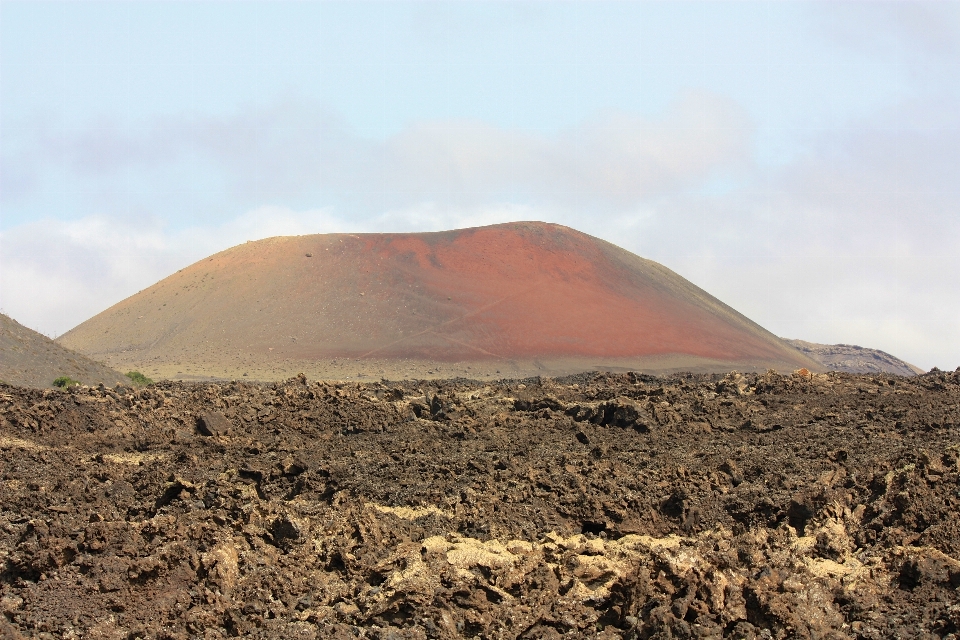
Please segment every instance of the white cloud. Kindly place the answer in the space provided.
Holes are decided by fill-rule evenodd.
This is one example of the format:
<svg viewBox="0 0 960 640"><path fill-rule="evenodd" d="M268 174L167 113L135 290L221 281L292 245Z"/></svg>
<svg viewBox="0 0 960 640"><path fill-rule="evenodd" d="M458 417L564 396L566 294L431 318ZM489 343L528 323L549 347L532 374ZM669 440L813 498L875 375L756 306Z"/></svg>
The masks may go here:
<svg viewBox="0 0 960 640"><path fill-rule="evenodd" d="M685 257L666 262L677 271L753 320L782 336L826 343L847 343L884 350L925 369L935 366L952 369L960 364L960 350L956 339L960 334L960 295L954 282L955 261L941 256L933 259L892 259L881 256L860 257L840 254L810 258L793 254L749 259L739 256Z"/></svg>
<svg viewBox="0 0 960 640"><path fill-rule="evenodd" d="M731 102L706 93L690 93L676 104L665 118L655 122L620 112L609 112L553 137L497 128L477 122L420 123L387 142L385 147L383 189L387 196L401 202L441 199L453 204L513 200L570 208L587 206L619 209L635 205L641 200L697 184L717 171L729 172L747 163L750 128L743 113Z"/></svg>
<svg viewBox="0 0 960 640"><path fill-rule="evenodd" d="M22 139L3 156L3 170L19 168L7 199L23 200L52 187L39 178L38 166L55 167L72 178L89 199L85 206L97 211L144 210L171 218L209 216L211 193L234 208L247 209L278 201L294 208L338 205L357 218L376 217L386 210L414 206L427 202L458 208L507 202L575 208L585 205L610 209L633 205L642 199L693 186L717 172L729 172L747 164L751 131L745 113L732 101L703 91L685 94L657 120L615 111L602 113L576 127L552 134L507 129L481 122L456 120L415 123L387 140L369 140L356 135L341 119L309 103L285 102L268 109L245 111L230 119L164 119L139 132L126 131L110 122L95 122L88 130L54 135L48 129L38 129L36 142ZM67 200L77 202L75 192Z"/></svg>
<svg viewBox="0 0 960 640"><path fill-rule="evenodd" d="M922 367L954 368L960 364L960 281L956 276L956 256L960 254L960 182L960 130L937 116L950 109L944 102L895 111L838 135L834 132L812 140L807 157L754 178L745 186L718 197L663 197L652 208L655 223L645 225L642 242L623 244L668 265L773 332L790 337L830 343L844 342L882 349ZM914 127L916 120L928 123L927 127ZM953 113L960 113L960 105L953 103Z"/></svg>

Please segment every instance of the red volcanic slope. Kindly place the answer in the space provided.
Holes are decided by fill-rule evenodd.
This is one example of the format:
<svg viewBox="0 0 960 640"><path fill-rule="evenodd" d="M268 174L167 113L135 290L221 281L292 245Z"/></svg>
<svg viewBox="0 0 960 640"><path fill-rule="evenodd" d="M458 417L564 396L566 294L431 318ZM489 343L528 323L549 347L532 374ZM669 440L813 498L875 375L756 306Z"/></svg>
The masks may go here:
<svg viewBox="0 0 960 640"><path fill-rule="evenodd" d="M61 338L62 344L85 353L106 356L124 353L140 362L189 357L190 353L211 357L289 357L320 360L338 357L459 361L492 359L563 358L617 359L684 354L715 361L774 363L778 366L814 366L812 362L768 332L666 268L596 238L559 225L540 223L514 223L446 232L398 234L334 234L273 238L237 246L194 264L83 323Z"/></svg>

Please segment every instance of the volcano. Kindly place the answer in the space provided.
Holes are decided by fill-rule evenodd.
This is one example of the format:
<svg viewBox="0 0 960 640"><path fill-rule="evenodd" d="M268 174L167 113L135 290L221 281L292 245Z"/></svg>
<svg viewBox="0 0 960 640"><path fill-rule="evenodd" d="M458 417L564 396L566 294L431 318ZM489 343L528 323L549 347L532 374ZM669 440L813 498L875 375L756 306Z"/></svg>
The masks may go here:
<svg viewBox="0 0 960 640"><path fill-rule="evenodd" d="M302 371L319 378L370 377L552 375L592 369L662 372L684 370L822 369L813 360L664 266L589 235L555 224L524 222L432 233L330 234L270 238L233 247L183 269L75 327L59 339L59 343L123 370L133 367L153 377L279 379Z"/></svg>

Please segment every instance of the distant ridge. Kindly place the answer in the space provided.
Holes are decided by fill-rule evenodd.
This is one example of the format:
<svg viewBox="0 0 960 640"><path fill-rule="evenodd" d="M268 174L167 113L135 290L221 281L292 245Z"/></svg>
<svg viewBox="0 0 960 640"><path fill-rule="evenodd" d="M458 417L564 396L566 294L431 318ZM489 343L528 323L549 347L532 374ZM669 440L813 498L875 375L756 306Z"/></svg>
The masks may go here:
<svg viewBox="0 0 960 640"><path fill-rule="evenodd" d="M130 379L102 364L64 347L47 337L20 324L8 316L0 313L0 381L19 386L41 388L53 387L53 382L57 377L66 376L85 384L92 385L102 382L110 387L118 383L130 384Z"/></svg>
<svg viewBox="0 0 960 640"><path fill-rule="evenodd" d="M272 238L236 246L195 263L79 325L58 339L62 344L123 369L135 368L152 377L197 378L207 377L277 379L303 371L314 377L372 376L401 377L558 374L600 368L650 371L819 368L816 362L670 270L609 243L560 225L525 222L434 233L376 234L330 234Z"/></svg>
<svg viewBox="0 0 960 640"><path fill-rule="evenodd" d="M888 353L879 350L866 348L854 345L839 344L831 345L821 344L792 339L783 339L789 344L830 370L861 374L880 373L888 373L897 375L908 376L923 374L923 370Z"/></svg>

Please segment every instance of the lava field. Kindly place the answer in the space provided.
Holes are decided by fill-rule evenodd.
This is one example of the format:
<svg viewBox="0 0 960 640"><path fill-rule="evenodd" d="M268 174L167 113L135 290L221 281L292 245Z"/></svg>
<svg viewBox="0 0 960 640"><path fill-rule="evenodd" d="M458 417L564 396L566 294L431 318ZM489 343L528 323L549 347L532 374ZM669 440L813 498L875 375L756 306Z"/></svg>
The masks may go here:
<svg viewBox="0 0 960 640"><path fill-rule="evenodd" d="M144 388L74 387L66 391L0 387L0 637L75 638L638 638L955 638L960 627L960 369L911 377L798 373L650 376L599 373L483 383L468 380L343 383L309 381L302 376L280 383L160 383Z"/></svg>

